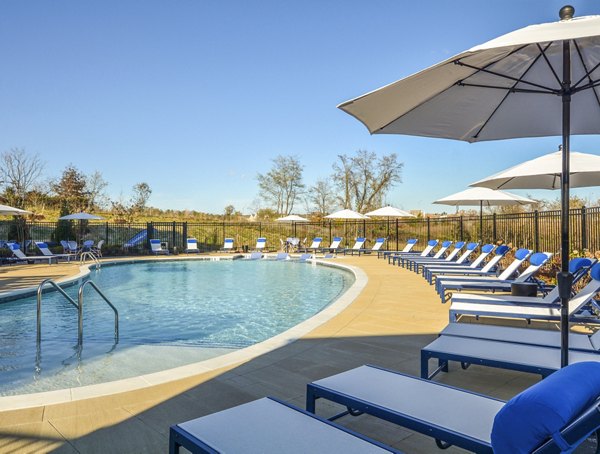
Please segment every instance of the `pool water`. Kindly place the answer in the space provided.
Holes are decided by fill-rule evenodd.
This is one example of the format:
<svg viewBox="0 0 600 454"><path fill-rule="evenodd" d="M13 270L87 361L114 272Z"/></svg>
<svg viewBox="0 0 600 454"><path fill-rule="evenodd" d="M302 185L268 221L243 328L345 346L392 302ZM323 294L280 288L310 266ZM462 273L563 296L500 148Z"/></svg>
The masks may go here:
<svg viewBox="0 0 600 454"><path fill-rule="evenodd" d="M106 266L89 276L119 310L120 334L118 344L114 340L114 312L87 286L85 290L83 340L82 348L77 347L77 309L56 292L44 293L42 305L42 339L39 351L36 347L36 297L29 297L0 304L0 396L52 390L98 383L150 373L207 359L266 340L311 317L334 301L353 284L355 278L349 271L291 261L284 262L231 260L211 261L188 261L144 262ZM76 301L78 285L65 289Z"/></svg>

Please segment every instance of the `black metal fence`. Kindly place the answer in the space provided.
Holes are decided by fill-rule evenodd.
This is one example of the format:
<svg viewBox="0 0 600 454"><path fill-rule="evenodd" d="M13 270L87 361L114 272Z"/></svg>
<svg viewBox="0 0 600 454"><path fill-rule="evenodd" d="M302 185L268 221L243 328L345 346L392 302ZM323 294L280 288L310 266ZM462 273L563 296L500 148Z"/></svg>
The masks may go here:
<svg viewBox="0 0 600 454"><path fill-rule="evenodd" d="M149 248L149 239L156 238L168 244L169 249L184 250L188 236L198 239L198 247L203 251L217 250L222 247L225 238L233 238L236 249L241 249L245 246L252 250L258 237L266 237L268 250L280 249L281 241L288 237L297 237L309 244L313 237L322 237L324 246L329 244L334 236L341 236L347 246L351 246L357 236L366 236L368 248L377 237L387 237L386 249L402 248L407 238L418 238L420 245L432 238L471 241L480 240L480 218L476 216L448 216L444 217L349 221L331 221L300 223L257 222L160 222L122 224L106 222L87 222L79 224L75 221L72 230L77 238L57 238L57 222L28 222L23 231L26 240L53 242L63 239L104 241L103 250L110 255L129 253L146 253ZM487 242L502 241L516 246L556 253L560 250L560 210L497 215L485 215L482 219L482 241ZM570 210L571 250L600 250L600 207L574 209ZM18 240L14 221L0 221L0 241Z"/></svg>

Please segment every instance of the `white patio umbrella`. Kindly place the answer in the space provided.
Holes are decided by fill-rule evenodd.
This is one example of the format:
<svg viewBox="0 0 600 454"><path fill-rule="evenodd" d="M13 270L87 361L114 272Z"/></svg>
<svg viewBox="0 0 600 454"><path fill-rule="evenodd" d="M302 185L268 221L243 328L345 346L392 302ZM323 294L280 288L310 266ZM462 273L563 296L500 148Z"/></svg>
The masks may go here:
<svg viewBox="0 0 600 454"><path fill-rule="evenodd" d="M375 217L383 217L387 218L387 235L389 238L389 218L396 218L396 250L398 250L398 224L397 219L401 217L417 217L412 214L406 211L388 205L384 207L371 211L364 215Z"/></svg>
<svg viewBox="0 0 600 454"><path fill-rule="evenodd" d="M568 362L568 303L572 277L568 270L569 254L569 227L568 216L569 200L570 134L600 134L600 16L573 18L574 7L566 6L560 9L560 21L530 26L507 34L459 54L416 74L344 103L338 106L365 124L372 134L404 134L456 139L471 142L511 138L562 135L563 152L561 187L561 272L557 275L561 296L561 363L564 367Z"/></svg>
<svg viewBox="0 0 600 454"><path fill-rule="evenodd" d="M471 184L470 186L495 189L560 189L563 154L560 150L525 162ZM576 152L570 152L570 187L584 187L600 185L600 156Z"/></svg>
<svg viewBox="0 0 600 454"><path fill-rule="evenodd" d="M76 213L63 216L58 219L60 220L100 220L104 219L103 217L83 212L78 212L80 213Z"/></svg>
<svg viewBox="0 0 600 454"><path fill-rule="evenodd" d="M0 205L0 215L20 215L31 214L31 211L24 210L6 205Z"/></svg>
<svg viewBox="0 0 600 454"><path fill-rule="evenodd" d="M59 220L79 220L79 241L83 235L83 221L88 220L103 220L104 218L100 216L87 213L83 212L79 212L59 217Z"/></svg>
<svg viewBox="0 0 600 454"><path fill-rule="evenodd" d="M345 225L345 234L344 236L347 245L347 220L364 220L369 219L369 217L358 212L348 209L344 209L339 211L338 211L325 216L323 217L330 219L342 219L346 220Z"/></svg>
<svg viewBox="0 0 600 454"><path fill-rule="evenodd" d="M537 202L531 199L507 192L480 187L470 188L434 201L433 204L441 204L453 206L479 206L480 209L479 224L480 241L483 242L483 207L514 205L523 205L535 203Z"/></svg>
<svg viewBox="0 0 600 454"><path fill-rule="evenodd" d="M310 222L309 220L300 216L296 215L289 215L276 219L277 222L288 222L292 223L293 233L294 237L296 237L296 223L299 222Z"/></svg>
<svg viewBox="0 0 600 454"><path fill-rule="evenodd" d="M358 212L348 209L344 209L325 216L323 217L330 219L343 219L347 220L351 219L356 220L365 219L369 219L369 217Z"/></svg>

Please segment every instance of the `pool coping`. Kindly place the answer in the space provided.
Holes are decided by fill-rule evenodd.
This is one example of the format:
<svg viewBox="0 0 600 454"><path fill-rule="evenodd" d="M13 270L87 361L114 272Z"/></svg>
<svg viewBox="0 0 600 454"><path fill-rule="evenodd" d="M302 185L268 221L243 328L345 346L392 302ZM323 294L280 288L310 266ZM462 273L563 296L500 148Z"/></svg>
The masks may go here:
<svg viewBox="0 0 600 454"><path fill-rule="evenodd" d="M15 410L46 405L65 403L137 390L186 378L242 363L290 344L304 336L339 314L353 302L367 285L368 279L367 274L358 267L316 259L306 260L316 266L326 266L343 269L352 273L356 280L338 299L310 318L279 334L259 343L213 358L170 369L118 380L78 387L27 394L0 397L0 411ZM80 265L79 273L56 281L61 285L74 285L87 278L95 264ZM209 256L197 257L164 257L159 260L231 260L232 257ZM24 289L0 293L0 299L9 298L13 295L24 296L36 293L37 286ZM101 265L154 261L154 258L133 259L102 261Z"/></svg>

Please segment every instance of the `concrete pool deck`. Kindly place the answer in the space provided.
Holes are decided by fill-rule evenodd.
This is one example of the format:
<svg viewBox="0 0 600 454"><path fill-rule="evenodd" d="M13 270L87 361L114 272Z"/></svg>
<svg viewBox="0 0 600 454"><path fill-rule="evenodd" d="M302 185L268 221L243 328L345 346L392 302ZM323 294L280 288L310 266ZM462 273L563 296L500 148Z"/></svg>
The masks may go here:
<svg viewBox="0 0 600 454"><path fill-rule="evenodd" d="M367 363L375 364L415 375L419 374L421 348L432 340L448 321L448 305L442 305L432 287L414 273L389 265L373 256L347 257L336 259L339 263L359 267L369 276L366 286L353 303L339 314L294 342L250 360L178 380L128 392L70 402L0 412L0 452L167 453L169 426L268 395L277 397L304 408L306 383ZM539 376L475 366L464 372L454 365L450 374L440 374L436 380L504 399L508 398L539 380ZM432 439L368 416L346 417L338 422L406 452L437 452L437 447ZM0 268L0 285L3 290L8 286L14 289L33 286L48 276L56 279L79 273L79 264L13 266ZM327 416L336 412L337 408L319 402L318 414Z"/></svg>

